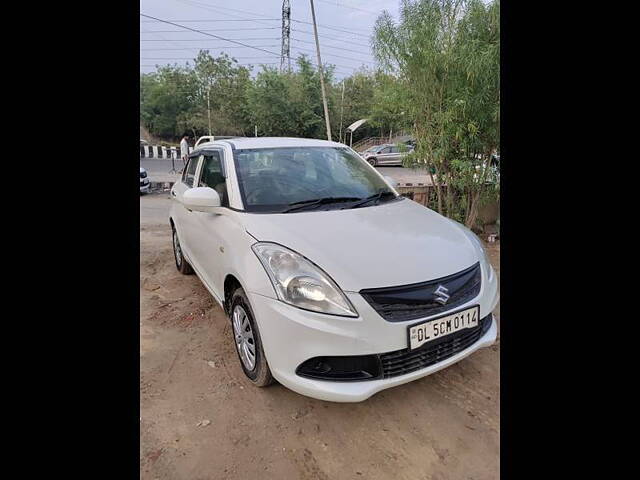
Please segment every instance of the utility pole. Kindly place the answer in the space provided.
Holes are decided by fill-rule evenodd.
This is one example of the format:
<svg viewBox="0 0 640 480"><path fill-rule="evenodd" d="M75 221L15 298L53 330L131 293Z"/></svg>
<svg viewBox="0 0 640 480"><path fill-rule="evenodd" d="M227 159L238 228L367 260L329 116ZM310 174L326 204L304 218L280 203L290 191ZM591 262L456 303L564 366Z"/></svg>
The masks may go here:
<svg viewBox="0 0 640 480"><path fill-rule="evenodd" d="M340 143L344 143L343 141L342 134L343 114L344 101L345 83L345 79L343 79L342 84L341 106L340 122L339 133L339 139Z"/></svg>
<svg viewBox="0 0 640 480"><path fill-rule="evenodd" d="M321 59L319 43L317 29L315 13L313 0L310 0L312 17L313 23L315 40L317 53L318 67L320 75L321 88L323 101L324 112L326 124L327 137L330 142L332 139L330 121L329 117L324 81L324 77Z"/></svg>
<svg viewBox="0 0 640 480"><path fill-rule="evenodd" d="M208 109L207 107L208 119L208 126L209 136L211 136L211 124L210 105L210 95L209 97L210 91L210 86L208 86L207 91L207 101Z"/></svg>
<svg viewBox="0 0 640 480"><path fill-rule="evenodd" d="M288 71L291 72L290 45L290 15L291 11L290 4L290 0L283 0L282 13L282 22L281 45L281 51L280 72L284 71L285 63L288 63Z"/></svg>

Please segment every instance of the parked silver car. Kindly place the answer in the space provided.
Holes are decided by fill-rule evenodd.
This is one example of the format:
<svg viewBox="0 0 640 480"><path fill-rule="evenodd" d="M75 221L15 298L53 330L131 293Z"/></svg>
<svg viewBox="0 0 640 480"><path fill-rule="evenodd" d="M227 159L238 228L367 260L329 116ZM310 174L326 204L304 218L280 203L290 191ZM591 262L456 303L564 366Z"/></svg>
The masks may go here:
<svg viewBox="0 0 640 480"><path fill-rule="evenodd" d="M379 145L370 148L361 153L361 156L374 167L380 165L397 165L402 166L404 156L411 151L411 147L407 146L407 148L403 149L394 144L385 144Z"/></svg>

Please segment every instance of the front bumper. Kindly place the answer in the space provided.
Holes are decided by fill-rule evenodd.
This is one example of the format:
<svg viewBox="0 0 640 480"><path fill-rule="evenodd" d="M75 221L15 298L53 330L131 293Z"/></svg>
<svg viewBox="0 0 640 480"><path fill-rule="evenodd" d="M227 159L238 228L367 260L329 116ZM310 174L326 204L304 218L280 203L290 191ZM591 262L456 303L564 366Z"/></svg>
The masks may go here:
<svg viewBox="0 0 640 480"><path fill-rule="evenodd" d="M446 359L417 371L391 378L359 381L334 381L305 378L296 374L296 369L303 361L320 356L348 356L378 354L407 348L407 326L421 321L389 322L383 319L364 299L359 293L345 292L359 313L357 318L338 317L302 310L269 297L249 292L249 298L260 332L266 357L273 375L283 385L298 393L318 399L339 402L354 402L363 401L379 391L424 377L459 361L479 349L493 344L498 336L495 318L488 330L471 346ZM481 293L474 299L456 309L479 304L481 318L491 314L499 299L496 275L484 272ZM442 313L425 319L440 317Z"/></svg>

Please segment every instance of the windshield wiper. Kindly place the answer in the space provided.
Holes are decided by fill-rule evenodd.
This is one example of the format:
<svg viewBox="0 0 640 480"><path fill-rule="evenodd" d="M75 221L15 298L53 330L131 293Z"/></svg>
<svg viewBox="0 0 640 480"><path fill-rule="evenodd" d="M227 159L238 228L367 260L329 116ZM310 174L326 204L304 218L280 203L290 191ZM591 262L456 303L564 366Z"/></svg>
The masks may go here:
<svg viewBox="0 0 640 480"><path fill-rule="evenodd" d="M312 199L295 202L288 204L289 208L280 213L286 213L294 211L305 208L313 207L326 204L335 203L341 202L363 200L359 197L324 197L322 198Z"/></svg>
<svg viewBox="0 0 640 480"><path fill-rule="evenodd" d="M363 199L361 201L344 208L358 208L368 203L374 199L377 204L383 196L391 195L395 197L394 193L388 190L380 190L379 192Z"/></svg>

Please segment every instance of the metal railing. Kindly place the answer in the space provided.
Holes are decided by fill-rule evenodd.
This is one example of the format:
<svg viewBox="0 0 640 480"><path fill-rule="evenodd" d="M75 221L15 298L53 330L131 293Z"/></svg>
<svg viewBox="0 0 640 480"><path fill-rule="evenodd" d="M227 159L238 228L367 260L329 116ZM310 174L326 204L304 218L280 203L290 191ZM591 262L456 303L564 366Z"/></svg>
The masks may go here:
<svg viewBox="0 0 640 480"><path fill-rule="evenodd" d="M357 142L352 145L352 147L355 151L360 152L365 150L373 146L384 144L389 142L389 137L368 137Z"/></svg>
<svg viewBox="0 0 640 480"><path fill-rule="evenodd" d="M397 143L401 137L407 136L406 132L400 132L392 137L388 136L380 137L368 137L357 142L352 145L353 149L358 152L361 152L371 147L383 144L390 143Z"/></svg>

